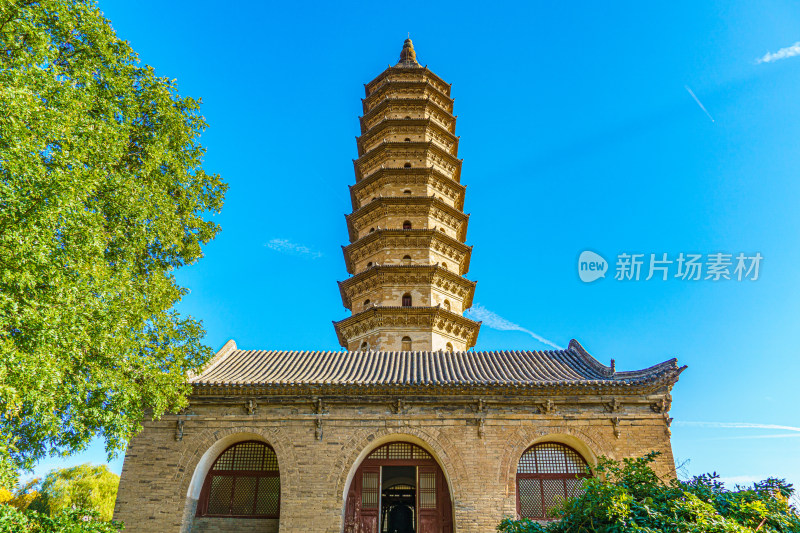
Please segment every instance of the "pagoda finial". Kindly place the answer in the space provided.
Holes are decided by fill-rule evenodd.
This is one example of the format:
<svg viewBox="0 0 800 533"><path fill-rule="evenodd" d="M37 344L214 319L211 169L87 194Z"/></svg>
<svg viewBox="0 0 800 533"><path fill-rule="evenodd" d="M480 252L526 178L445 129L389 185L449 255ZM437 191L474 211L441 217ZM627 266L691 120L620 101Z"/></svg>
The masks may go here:
<svg viewBox="0 0 800 533"><path fill-rule="evenodd" d="M416 57L416 53L414 49L413 43L411 39L407 38L404 43L400 56L400 60L398 65L403 66L419 66ZM410 31L409 34L410 37Z"/></svg>

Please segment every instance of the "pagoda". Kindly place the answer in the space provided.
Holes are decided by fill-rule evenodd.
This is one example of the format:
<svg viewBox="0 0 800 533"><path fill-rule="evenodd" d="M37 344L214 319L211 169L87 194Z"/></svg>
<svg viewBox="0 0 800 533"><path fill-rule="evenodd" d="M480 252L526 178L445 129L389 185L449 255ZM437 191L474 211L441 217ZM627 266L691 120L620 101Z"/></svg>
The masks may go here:
<svg viewBox="0 0 800 533"><path fill-rule="evenodd" d="M471 246L465 245L469 216L463 212L465 186L460 183L462 161L459 157L450 85L418 63L411 39L406 39L397 65L388 68L365 86L366 97L362 100L361 135L357 138L358 158L354 160L355 184L349 187L353 211L346 218L350 243L343 250L347 271L353 276L339 284L343 305L351 311L351 316L334 324L340 345L349 350L412 351L464 351L475 345L481 324L462 315L472 305L475 283L463 277L469 270Z"/></svg>

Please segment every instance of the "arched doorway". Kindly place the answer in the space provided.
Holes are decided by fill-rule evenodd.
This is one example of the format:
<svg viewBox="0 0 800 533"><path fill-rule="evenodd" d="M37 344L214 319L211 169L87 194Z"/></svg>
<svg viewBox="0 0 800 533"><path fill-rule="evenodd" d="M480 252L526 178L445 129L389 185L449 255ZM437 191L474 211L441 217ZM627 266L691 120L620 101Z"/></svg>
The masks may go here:
<svg viewBox="0 0 800 533"><path fill-rule="evenodd" d="M356 471L347 494L345 513L345 533L452 533L452 504L446 479L436 460L423 448L407 442L392 442L375 449L364 459Z"/></svg>

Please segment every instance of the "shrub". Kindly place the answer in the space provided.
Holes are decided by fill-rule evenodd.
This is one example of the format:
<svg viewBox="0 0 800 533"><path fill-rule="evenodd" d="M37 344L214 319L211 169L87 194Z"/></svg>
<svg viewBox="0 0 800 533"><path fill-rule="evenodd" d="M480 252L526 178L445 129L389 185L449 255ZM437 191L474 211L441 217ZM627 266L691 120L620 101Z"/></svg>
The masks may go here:
<svg viewBox="0 0 800 533"><path fill-rule="evenodd" d="M123 529L123 525L118 522L106 522L101 520L97 511L73 508L67 509L52 517L34 510L23 511L6 504L0 504L0 533L115 533Z"/></svg>
<svg viewBox="0 0 800 533"><path fill-rule="evenodd" d="M687 481L671 480L664 482L655 474L650 465L658 454L654 452L642 457L619 462L602 458L595 471L596 476L585 480L583 494L564 503L554 516L560 520L544 524L528 520L504 519L497 529L503 533L753 533L800 533L800 514L787 502L795 489L783 480L771 478L747 488L726 489L716 473L696 476Z"/></svg>

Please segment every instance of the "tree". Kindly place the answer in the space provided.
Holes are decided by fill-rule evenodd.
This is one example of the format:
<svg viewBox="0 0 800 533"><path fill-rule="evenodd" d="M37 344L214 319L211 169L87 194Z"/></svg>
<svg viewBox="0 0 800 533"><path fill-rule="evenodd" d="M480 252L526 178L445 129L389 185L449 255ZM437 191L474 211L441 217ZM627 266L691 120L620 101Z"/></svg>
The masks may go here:
<svg viewBox="0 0 800 533"><path fill-rule="evenodd" d="M41 496L37 489L41 480L38 477L30 480L22 486L18 486L14 492L4 488L0 488L0 504L7 504L22 511L26 510Z"/></svg>
<svg viewBox="0 0 800 533"><path fill-rule="evenodd" d="M800 514L787 503L794 490L786 481L773 478L749 488L736 487L733 491L726 489L714 473L694 477L688 481L672 480L666 482L659 479L650 466L658 453L654 452L640 458L625 459L622 463L603 458L595 470L596 476L584 481L582 494L564 503L554 516L561 519L544 525L530 520L503 520L497 529L503 533L751 533L795 533L800 531Z"/></svg>
<svg viewBox="0 0 800 533"><path fill-rule="evenodd" d="M55 516L71 508L91 509L97 512L102 520L111 521L120 477L110 471L106 465L95 466L90 463L67 468L51 470L40 484L38 501L33 501L30 507L47 513L51 516Z"/></svg>
<svg viewBox="0 0 800 533"><path fill-rule="evenodd" d="M28 468L44 455L82 450L94 436L103 436L109 454L119 449L139 429L142 418L175 411L186 405L186 372L198 368L211 354L200 341L204 333L198 321L178 314L174 307L186 291L176 283L173 271L202 257L201 246L211 240L220 228L207 217L221 209L226 184L203 170L199 136L207 124L199 113L199 101L178 95L175 81L157 76L151 67L141 65L129 44L119 38L92 0L7 0L0 4L0 484L8 483L15 468Z"/></svg>

